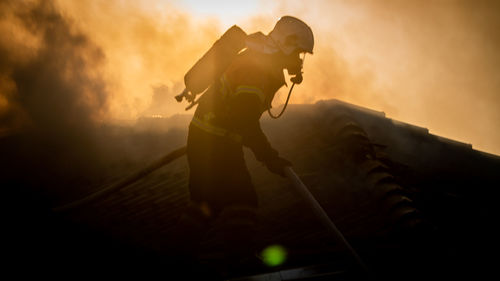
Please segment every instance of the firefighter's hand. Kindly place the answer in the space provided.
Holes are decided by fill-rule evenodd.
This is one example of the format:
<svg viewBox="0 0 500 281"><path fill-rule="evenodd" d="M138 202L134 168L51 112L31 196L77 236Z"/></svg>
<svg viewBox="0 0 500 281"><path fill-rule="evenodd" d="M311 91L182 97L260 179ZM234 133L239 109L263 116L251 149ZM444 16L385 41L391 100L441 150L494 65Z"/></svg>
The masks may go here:
<svg viewBox="0 0 500 281"><path fill-rule="evenodd" d="M285 177L285 175L284 168L287 167L292 166L292 163L289 161L285 159L280 157L277 157L270 160L265 163L267 167L270 171L283 177Z"/></svg>

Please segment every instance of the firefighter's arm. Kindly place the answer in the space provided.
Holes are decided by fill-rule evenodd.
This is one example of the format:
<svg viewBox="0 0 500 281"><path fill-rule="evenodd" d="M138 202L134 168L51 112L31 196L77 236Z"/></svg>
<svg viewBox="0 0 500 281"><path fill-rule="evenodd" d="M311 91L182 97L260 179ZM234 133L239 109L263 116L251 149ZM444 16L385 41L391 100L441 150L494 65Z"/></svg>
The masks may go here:
<svg viewBox="0 0 500 281"><path fill-rule="evenodd" d="M277 151L272 147L263 131L262 131L259 120L261 115L262 101L255 93L249 92L244 92L237 95L233 103L234 111L238 113L233 116L233 121L238 124L237 131L242 137L244 145L250 148L256 156L257 160L264 163L270 171L284 176L283 168L292 164L289 161L280 157Z"/></svg>

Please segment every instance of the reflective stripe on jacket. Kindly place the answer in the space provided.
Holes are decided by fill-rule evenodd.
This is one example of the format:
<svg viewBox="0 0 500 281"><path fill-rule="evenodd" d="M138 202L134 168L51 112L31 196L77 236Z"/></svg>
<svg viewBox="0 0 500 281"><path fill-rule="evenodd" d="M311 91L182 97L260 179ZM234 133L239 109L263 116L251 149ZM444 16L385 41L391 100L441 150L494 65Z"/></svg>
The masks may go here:
<svg viewBox="0 0 500 281"><path fill-rule="evenodd" d="M206 120L203 120L195 116L194 116L191 122L191 124L211 134L222 137L227 137L232 140L236 142L241 143L242 139L241 135L235 133L220 127L211 124L210 120L206 118L203 118Z"/></svg>

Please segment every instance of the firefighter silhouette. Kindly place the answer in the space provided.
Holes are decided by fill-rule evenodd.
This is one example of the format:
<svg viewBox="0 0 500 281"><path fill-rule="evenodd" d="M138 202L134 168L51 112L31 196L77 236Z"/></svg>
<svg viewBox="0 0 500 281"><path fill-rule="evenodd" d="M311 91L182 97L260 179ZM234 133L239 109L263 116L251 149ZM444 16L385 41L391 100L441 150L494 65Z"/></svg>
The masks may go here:
<svg viewBox="0 0 500 281"><path fill-rule="evenodd" d="M247 35L234 25L197 64L205 64L206 73L201 79L207 80L207 76L215 76L208 88L197 102L198 106L189 127L187 146L187 154L189 166L189 187L191 202L179 221L183 230L181 238L185 243L181 243L184 251L196 254L199 240L216 219L223 220L225 249L228 259L249 254L253 251L252 234L256 221L257 196L243 156L243 146L250 148L258 161L266 165L271 172L284 176L284 167L292 165L289 161L281 157L268 141L260 126L259 120L262 114L271 107L271 103L276 92L285 84L284 69L291 75L293 84L302 82L302 63L301 54L313 53L313 35L310 27L300 20L290 16L284 16L276 24L273 30L267 36L260 32ZM234 37L244 38L244 48L233 42L233 54L225 54L223 50L231 49L230 43L231 31ZM203 70L203 66L185 75L186 88L190 87L186 77L196 80L188 75ZM213 64L220 61L222 66L214 69ZM200 93L205 87L198 87ZM194 97L190 97L190 101L194 102Z"/></svg>

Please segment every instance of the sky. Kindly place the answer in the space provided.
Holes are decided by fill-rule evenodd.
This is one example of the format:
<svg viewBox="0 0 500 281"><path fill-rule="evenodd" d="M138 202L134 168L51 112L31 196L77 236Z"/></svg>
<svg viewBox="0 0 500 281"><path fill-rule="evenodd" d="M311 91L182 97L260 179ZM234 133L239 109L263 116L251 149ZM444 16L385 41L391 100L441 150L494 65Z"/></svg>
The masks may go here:
<svg viewBox="0 0 500 281"><path fill-rule="evenodd" d="M250 15L257 15L261 9L258 1L239 1L223 0L211 1L189 0L183 1L175 1L174 3L178 5L181 9L185 9L191 14L197 17L213 17L219 20L223 26L230 26L247 17Z"/></svg>
<svg viewBox="0 0 500 281"><path fill-rule="evenodd" d="M51 0L0 1L0 48L3 54L0 63L0 135L10 134L33 125L43 115L57 112L69 118L80 118L99 123L126 121L153 114L167 116L184 112L185 104L178 104L172 97L183 90L183 76L223 32L235 23L249 33L260 31L267 34L282 15L296 16L310 25L315 35L314 55L307 56L304 68L304 82L294 90L290 103L312 103L324 99L337 99L384 112L390 118L427 128L434 134L471 144L476 149L500 155L500 33L499 3L495 1L438 0L408 1L386 0L373 1L321 0L299 1L216 1L146 0L142 1L120 0L69 1ZM69 96L54 96L50 99L38 99L24 83L35 77L40 80L49 71L57 71L59 81L80 89ZM276 107L285 101L287 89L283 88L273 103ZM49 113L42 110L41 105L50 109ZM40 81L40 88L49 85Z"/></svg>

